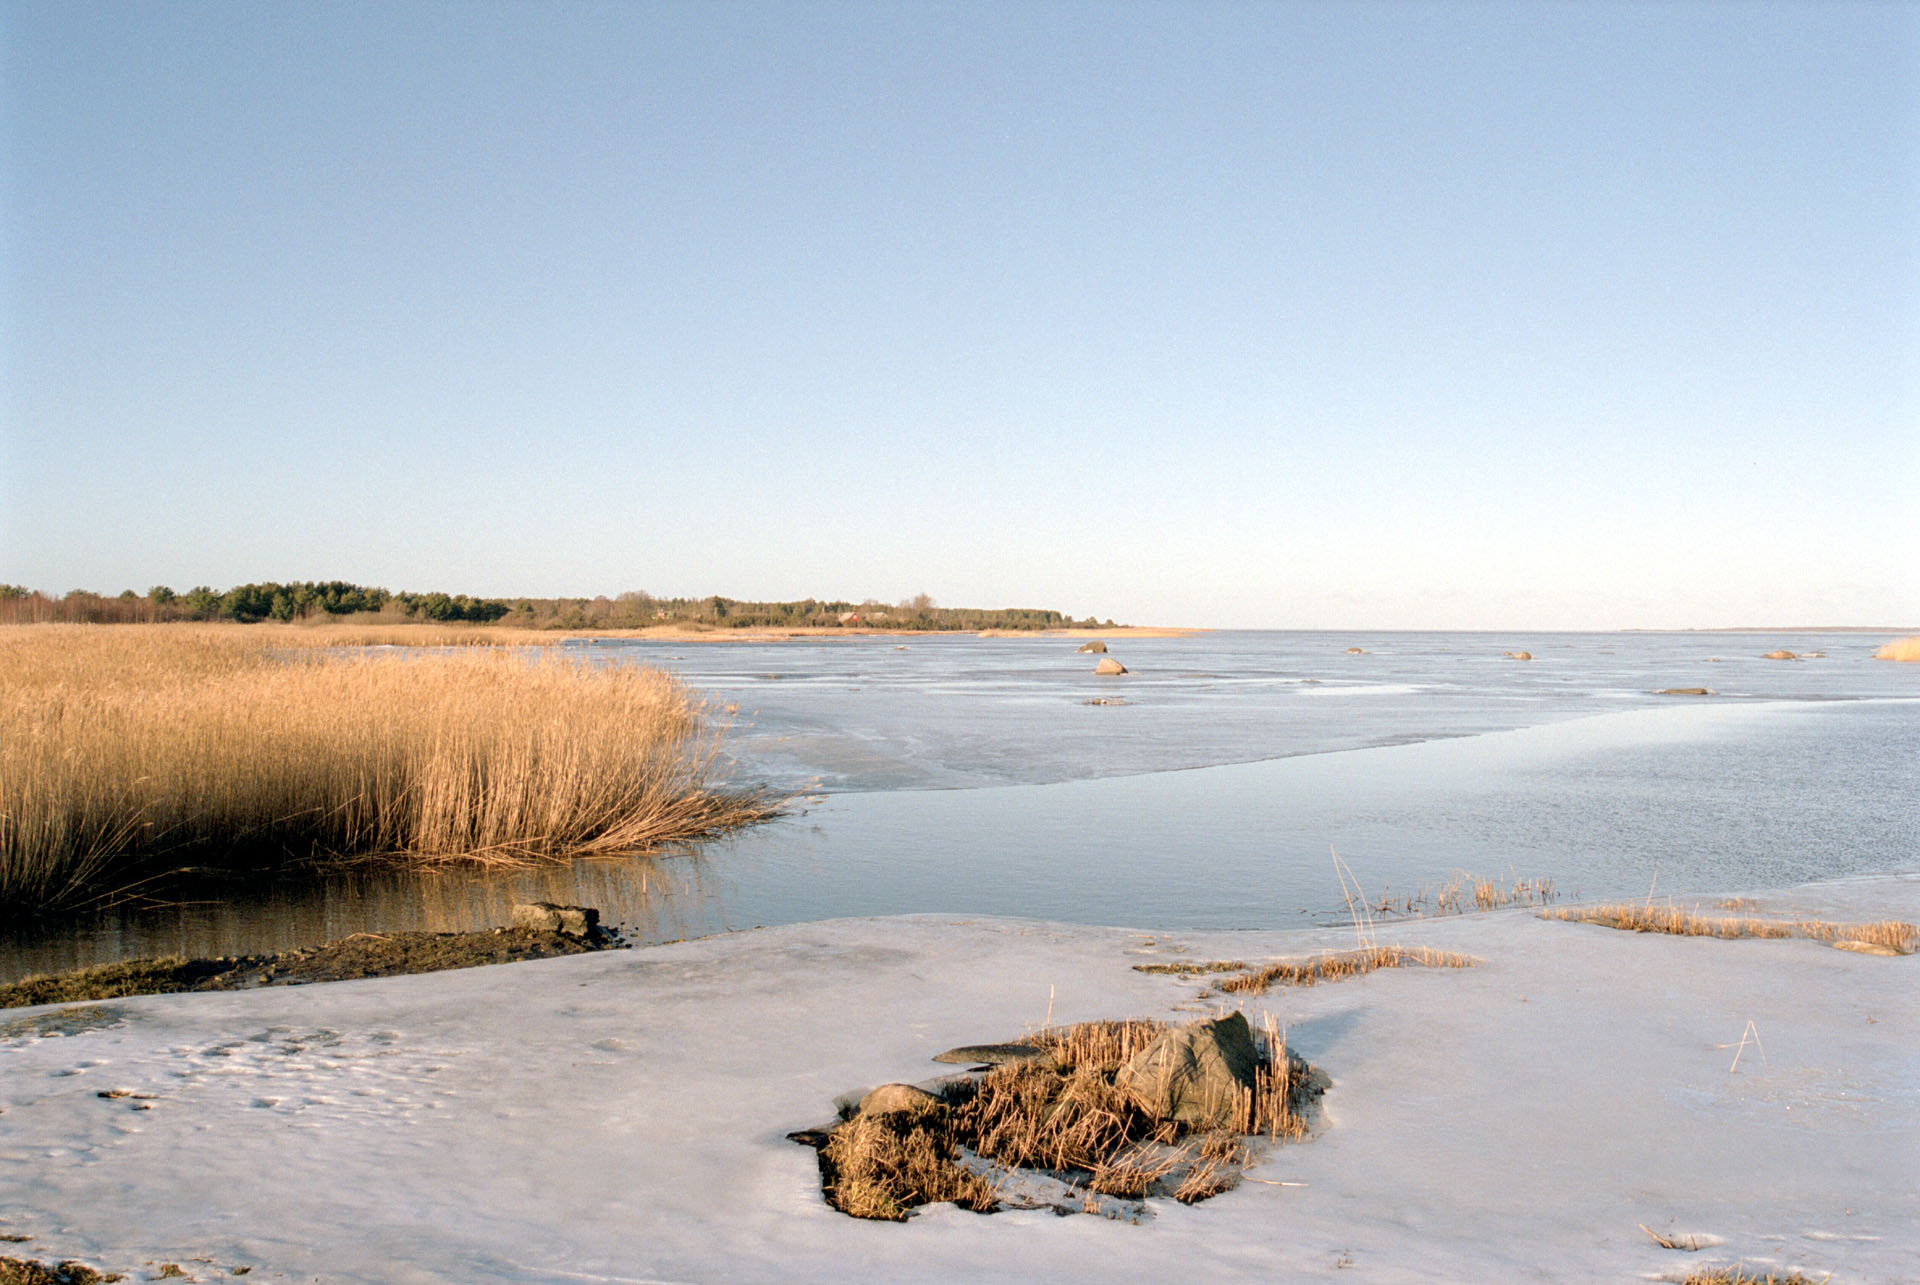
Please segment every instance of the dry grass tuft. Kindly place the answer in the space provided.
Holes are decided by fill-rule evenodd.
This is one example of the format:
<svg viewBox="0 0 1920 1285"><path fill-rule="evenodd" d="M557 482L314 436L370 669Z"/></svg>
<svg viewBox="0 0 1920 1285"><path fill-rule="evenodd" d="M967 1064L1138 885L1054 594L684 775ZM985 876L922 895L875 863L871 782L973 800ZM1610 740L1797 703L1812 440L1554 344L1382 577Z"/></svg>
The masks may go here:
<svg viewBox="0 0 1920 1285"><path fill-rule="evenodd" d="M1894 640L1878 650L1875 655L1875 659L1906 662L1920 661L1920 634Z"/></svg>
<svg viewBox="0 0 1920 1285"><path fill-rule="evenodd" d="M1799 1272L1776 1273L1771 1271L1756 1271L1736 1264L1729 1266L1704 1267L1689 1273L1683 1280L1682 1285L1817 1285L1812 1279Z"/></svg>
<svg viewBox="0 0 1920 1285"><path fill-rule="evenodd" d="M1056 1068L1029 1062L996 1067L957 1105L960 1127L978 1154L1009 1166L1100 1173L1137 1141L1171 1144L1177 1136L1177 1126L1151 1118L1113 1083L1112 1071L1090 1064Z"/></svg>
<svg viewBox="0 0 1920 1285"><path fill-rule="evenodd" d="M1545 905L1556 899L1558 892L1552 880L1540 878L1528 879L1511 874L1506 881L1456 870L1446 882L1430 889L1424 882L1413 893L1396 895L1386 888L1368 907L1372 915L1387 917L1423 917L1493 910L1526 905Z"/></svg>
<svg viewBox="0 0 1920 1285"><path fill-rule="evenodd" d="M1166 1029L1166 1024L1146 1018L1087 1022L1063 1027L1043 1027L1024 1038L1021 1042L1046 1050L1055 1065L1066 1067L1098 1067L1113 1070L1144 1049Z"/></svg>
<svg viewBox="0 0 1920 1285"><path fill-rule="evenodd" d="M996 1205L992 1184L956 1164L957 1146L949 1107L943 1104L931 1104L912 1110L856 1117L833 1130L821 1152L824 1190L831 1205L855 1217L902 1221L912 1207L927 1203L950 1202L984 1213Z"/></svg>
<svg viewBox="0 0 1920 1285"><path fill-rule="evenodd" d="M1324 981L1343 980L1385 968L1412 966L1462 968L1473 966L1477 961L1468 956L1425 948L1393 946L1375 946L1352 951L1329 954L1301 961L1278 961L1222 980L1217 985L1222 992L1259 994L1276 984L1304 986Z"/></svg>
<svg viewBox="0 0 1920 1285"><path fill-rule="evenodd" d="M832 1129L821 1151L823 1189L833 1206L858 1217L900 1219L915 1205L948 1199L982 1212L996 1206L992 1185L959 1163L961 1147L1004 1169L1044 1170L1089 1193L1137 1199L1160 1192L1190 1204L1236 1186L1251 1157L1242 1138L1260 1134L1276 1140L1306 1136L1305 1106L1319 1090L1310 1067L1288 1052L1284 1038L1269 1015L1255 1043L1260 1053L1253 1089L1242 1097L1232 1131L1197 1132L1181 1121L1155 1116L1115 1084L1120 1069L1167 1028L1153 1020L1101 1022L1041 1030L1021 1041L1047 1050L1041 1058L1003 1065L949 1088L945 1101L912 1111L856 1116Z"/></svg>
<svg viewBox="0 0 1920 1285"><path fill-rule="evenodd" d="M774 804L760 793L726 789L715 781L716 734L704 709L678 681L659 671L626 666L592 666L551 650L476 648L368 652L294 644L299 638L334 640L339 630L189 625L102 627L51 625L0 629L0 904L17 911L45 910L106 898L185 867L238 871L383 858L420 863L512 864L639 851L765 818Z"/></svg>
<svg viewBox="0 0 1920 1285"><path fill-rule="evenodd" d="M1673 906L1650 906L1638 902L1543 910L1542 917L1573 922L1592 923L1623 930L1728 939L1751 938L1785 939L1798 938L1829 942L1860 942L1888 948L1903 954L1911 954L1920 942L1920 926L1898 921L1849 924L1815 920L1794 921L1705 916Z"/></svg>
<svg viewBox="0 0 1920 1285"><path fill-rule="evenodd" d="M1193 1147L1194 1160L1173 1192L1174 1198L1182 1203L1192 1204L1234 1188L1240 1184L1248 1159L1244 1146L1234 1134L1213 1133L1202 1136Z"/></svg>

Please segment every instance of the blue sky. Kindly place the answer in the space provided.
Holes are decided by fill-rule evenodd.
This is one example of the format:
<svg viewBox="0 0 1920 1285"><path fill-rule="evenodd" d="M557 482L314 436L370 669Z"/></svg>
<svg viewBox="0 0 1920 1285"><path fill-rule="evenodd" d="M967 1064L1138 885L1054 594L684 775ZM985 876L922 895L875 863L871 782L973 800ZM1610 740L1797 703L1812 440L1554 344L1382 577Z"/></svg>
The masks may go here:
<svg viewBox="0 0 1920 1285"><path fill-rule="evenodd" d="M485 594L709 593L1045 606L1142 622L1231 626L1559 628L1920 621L1920 6L1713 4L47 4L6 2L0 93L0 578L54 591L317 577Z"/></svg>

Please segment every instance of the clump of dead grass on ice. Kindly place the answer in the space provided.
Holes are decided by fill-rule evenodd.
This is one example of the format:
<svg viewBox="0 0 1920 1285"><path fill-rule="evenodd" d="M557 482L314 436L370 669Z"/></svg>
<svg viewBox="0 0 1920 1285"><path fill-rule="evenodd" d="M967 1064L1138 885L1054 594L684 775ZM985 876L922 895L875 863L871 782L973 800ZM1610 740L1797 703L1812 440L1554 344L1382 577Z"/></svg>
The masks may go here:
<svg viewBox="0 0 1920 1285"><path fill-rule="evenodd" d="M1729 939L1753 938L1774 939L1800 938L1833 943L1858 943L1890 949L1902 954L1912 954L1920 940L1920 926L1900 921L1841 923L1818 920L1775 920L1727 916L1709 916L1670 905L1653 906L1641 903L1621 903L1602 905L1548 909L1540 912L1543 918L1597 924L1622 930Z"/></svg>
<svg viewBox="0 0 1920 1285"><path fill-rule="evenodd" d="M1323 982L1337 982L1382 969L1414 966L1446 968L1468 968L1479 962L1470 956L1434 949L1386 945L1325 954L1301 960L1283 960L1255 966L1242 961L1202 961L1134 965L1135 971L1190 977L1226 973L1233 973L1214 984L1223 993L1260 994L1275 985L1308 986Z"/></svg>
<svg viewBox="0 0 1920 1285"><path fill-rule="evenodd" d="M1150 1111L1114 1083L1120 1069L1168 1028L1151 1020L1102 1021L1038 1030L1021 1042L1043 1050L1038 1058L997 1066L981 1076L950 1084L941 1098L903 1111L855 1115L830 1131L820 1151L824 1193L832 1206L856 1217L899 1220L917 1205L947 1200L983 1213L999 1206L994 1184L959 1162L962 1148L1001 1170L1042 1170L1094 1195L1136 1198L1162 1193L1191 1204L1237 1186L1252 1157L1245 1139L1298 1140L1307 1134L1305 1111L1322 1083L1307 1064L1291 1053L1270 1014L1259 1027L1255 1083L1238 1101L1231 1129L1198 1129Z"/></svg>
<svg viewBox="0 0 1920 1285"><path fill-rule="evenodd" d="M907 1110L857 1116L833 1129L820 1153L824 1193L832 1206L859 1219L902 1220L914 1206L948 1201L980 1213L994 1209L997 1200L990 1182L957 1164L959 1142L954 1127L952 1110L945 1102L931 1102Z"/></svg>
<svg viewBox="0 0 1920 1285"><path fill-rule="evenodd" d="M1797 1271L1779 1273L1769 1270L1754 1270L1739 1264L1704 1267L1691 1272L1683 1278L1682 1285L1817 1285L1814 1280Z"/></svg>

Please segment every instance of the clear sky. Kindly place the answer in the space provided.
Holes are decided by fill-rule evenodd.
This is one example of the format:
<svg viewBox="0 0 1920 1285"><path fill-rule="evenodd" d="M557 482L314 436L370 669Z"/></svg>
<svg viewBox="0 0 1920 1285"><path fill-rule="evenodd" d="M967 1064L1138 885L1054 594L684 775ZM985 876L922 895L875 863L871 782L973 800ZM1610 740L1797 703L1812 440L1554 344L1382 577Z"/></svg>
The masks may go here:
<svg viewBox="0 0 1920 1285"><path fill-rule="evenodd" d="M1145 623L1289 627L1597 627L1920 622L1920 4L1112 4L4 3L0 225L0 578L53 592L316 578L481 594L711 594L1042 606Z"/></svg>

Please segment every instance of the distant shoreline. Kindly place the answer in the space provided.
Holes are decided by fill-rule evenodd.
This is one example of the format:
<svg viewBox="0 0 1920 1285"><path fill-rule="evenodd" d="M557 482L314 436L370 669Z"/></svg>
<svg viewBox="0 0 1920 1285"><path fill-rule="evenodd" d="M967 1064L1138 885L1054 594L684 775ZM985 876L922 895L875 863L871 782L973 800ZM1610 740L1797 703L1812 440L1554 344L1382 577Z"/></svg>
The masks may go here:
<svg viewBox="0 0 1920 1285"><path fill-rule="evenodd" d="M1631 628L1605 632L1664 634L1716 633L1728 634L1908 634L1917 631L1913 626L1815 625L1811 626L1758 626L1659 628Z"/></svg>
<svg viewBox="0 0 1920 1285"><path fill-rule="evenodd" d="M1176 638L1213 631L1197 627L1118 626L1110 628L1077 627L1032 630L1010 629L968 630L896 629L868 626L845 627L823 626L767 627L691 629L680 625L665 625L631 629L552 631L565 638L609 638L704 643L785 641L799 639L874 637L917 638L954 637L1007 638Z"/></svg>

